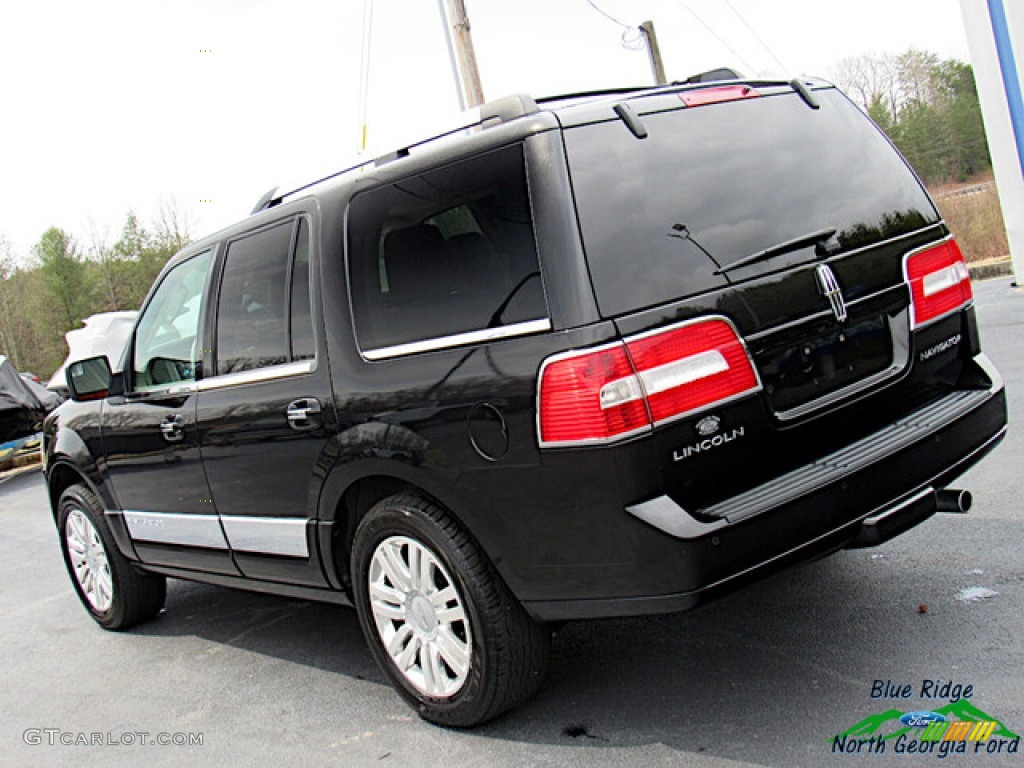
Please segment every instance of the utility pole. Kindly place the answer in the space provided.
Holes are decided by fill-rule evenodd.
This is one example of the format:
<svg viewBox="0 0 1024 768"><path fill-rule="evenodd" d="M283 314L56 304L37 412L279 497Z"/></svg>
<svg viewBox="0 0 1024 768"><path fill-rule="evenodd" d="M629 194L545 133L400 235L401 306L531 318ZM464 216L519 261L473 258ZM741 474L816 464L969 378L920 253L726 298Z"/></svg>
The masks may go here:
<svg viewBox="0 0 1024 768"><path fill-rule="evenodd" d="M648 52L652 70L656 84L661 85L667 84L667 79L664 68L658 43L653 21L645 21L640 26L640 30L643 32Z"/></svg>
<svg viewBox="0 0 1024 768"><path fill-rule="evenodd" d="M464 110L480 105L484 102L484 98L470 33L470 25L463 0L438 0L445 29L454 75L458 84L460 107Z"/></svg>

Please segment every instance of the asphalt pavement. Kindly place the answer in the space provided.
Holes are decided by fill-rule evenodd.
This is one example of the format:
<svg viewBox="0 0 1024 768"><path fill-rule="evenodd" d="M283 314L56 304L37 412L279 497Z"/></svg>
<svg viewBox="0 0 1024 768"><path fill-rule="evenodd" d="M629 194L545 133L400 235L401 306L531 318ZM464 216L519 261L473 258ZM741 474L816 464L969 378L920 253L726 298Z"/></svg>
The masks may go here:
<svg viewBox="0 0 1024 768"><path fill-rule="evenodd" d="M963 755L908 754L890 740L881 754L866 742L855 753L835 752L836 736L889 711L940 710L957 694L1008 732L1024 733L1024 434L1013 424L1005 443L958 484L973 491L976 505L969 515L940 515L877 549L850 551L781 574L687 614L568 624L555 636L551 672L539 696L488 725L469 731L445 730L422 722L402 703L372 662L352 610L176 581L170 582L166 610L156 621L125 633L106 633L90 620L76 599L65 572L39 472L22 473L0 482L0 562L5 564L0 595L0 713L0 765L178 765L513 766L801 766L1024 765L1010 738L997 737ZM1024 295L1003 279L975 285L984 348L1007 380L1012 418L1024 408Z"/></svg>

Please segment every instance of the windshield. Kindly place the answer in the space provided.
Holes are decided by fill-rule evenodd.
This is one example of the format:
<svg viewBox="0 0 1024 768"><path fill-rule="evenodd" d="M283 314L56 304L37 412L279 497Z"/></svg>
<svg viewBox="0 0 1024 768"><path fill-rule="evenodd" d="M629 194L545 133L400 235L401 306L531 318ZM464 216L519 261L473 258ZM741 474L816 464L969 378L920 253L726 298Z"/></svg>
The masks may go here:
<svg viewBox="0 0 1024 768"><path fill-rule="evenodd" d="M636 139L618 120L566 129L565 139L586 252L602 315L613 316L707 291L809 258L806 253L772 259L720 273L721 268L812 233L834 229L836 234L827 244L829 256L910 232L938 221L937 213L914 174L875 126L835 89L814 92L822 108L813 111L796 93L642 115L648 138Z"/></svg>

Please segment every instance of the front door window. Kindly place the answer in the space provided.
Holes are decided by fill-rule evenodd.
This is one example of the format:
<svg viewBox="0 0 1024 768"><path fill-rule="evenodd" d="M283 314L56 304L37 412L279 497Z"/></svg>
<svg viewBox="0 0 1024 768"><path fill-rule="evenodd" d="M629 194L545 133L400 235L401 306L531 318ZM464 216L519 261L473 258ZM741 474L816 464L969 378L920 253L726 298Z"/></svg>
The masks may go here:
<svg viewBox="0 0 1024 768"><path fill-rule="evenodd" d="M203 292L211 258L212 252L206 251L178 265L164 277L140 320L135 334L133 359L134 389L139 392L165 388L174 384L195 380L197 368L202 356L198 343L198 333Z"/></svg>

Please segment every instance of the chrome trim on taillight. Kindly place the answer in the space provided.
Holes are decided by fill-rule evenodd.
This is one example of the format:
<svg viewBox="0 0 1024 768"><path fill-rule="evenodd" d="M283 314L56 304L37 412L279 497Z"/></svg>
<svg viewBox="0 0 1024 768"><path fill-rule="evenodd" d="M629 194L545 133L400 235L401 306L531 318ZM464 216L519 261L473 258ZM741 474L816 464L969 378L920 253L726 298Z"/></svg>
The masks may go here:
<svg viewBox="0 0 1024 768"><path fill-rule="evenodd" d="M937 316L930 318L923 323L917 324L912 284L908 269L908 263L914 256L927 251L955 241L954 235L949 235L944 238L916 248L904 254L902 262L902 270L905 283L910 293L910 330L915 331L925 328L973 305L973 297L966 302ZM966 278L962 277L960 281L951 284L945 288L953 287L969 277L969 269ZM935 289L932 293L926 293L926 297L932 295L944 289ZM940 271L945 271L948 267Z"/></svg>

